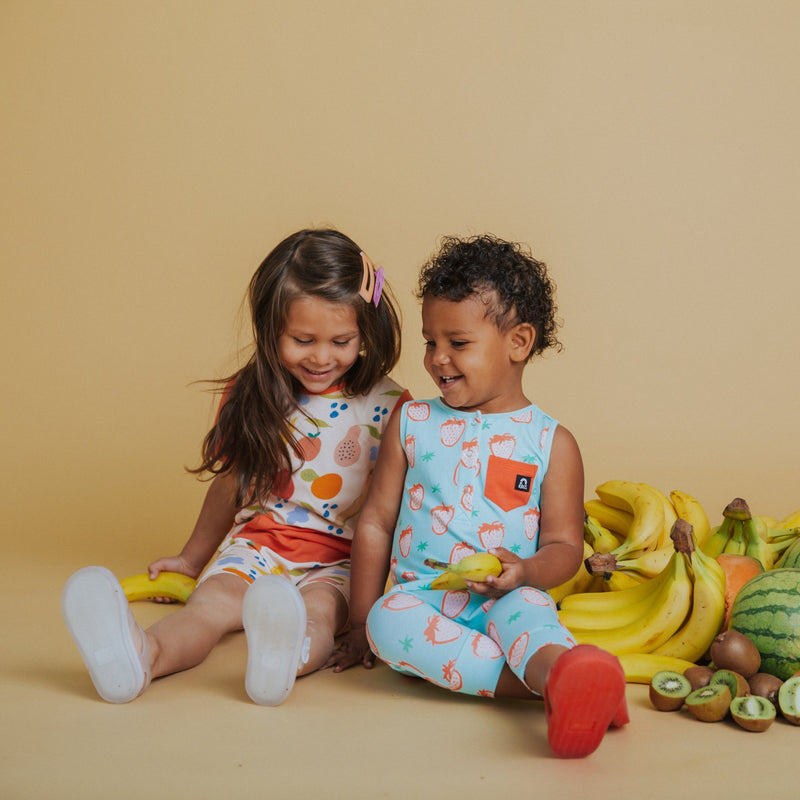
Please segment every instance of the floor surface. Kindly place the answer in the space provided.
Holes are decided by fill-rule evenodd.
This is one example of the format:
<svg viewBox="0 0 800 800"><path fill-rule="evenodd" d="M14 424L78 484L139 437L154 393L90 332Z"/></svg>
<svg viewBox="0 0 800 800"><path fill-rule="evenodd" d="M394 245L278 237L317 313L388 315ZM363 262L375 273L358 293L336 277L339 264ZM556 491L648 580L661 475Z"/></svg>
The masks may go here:
<svg viewBox="0 0 800 800"><path fill-rule="evenodd" d="M285 704L272 709L251 704L244 691L245 645L244 634L231 634L199 668L156 681L142 698L124 706L109 705L98 698L60 617L60 591L73 567L56 563L41 565L34 587L29 573L6 570L0 596L4 639L0 676L1 727L0 800L191 798L445 798L533 797L542 798L645 798L653 800L689 795L709 800L752 797L797 798L800 729L779 720L763 734L745 732L732 723L702 724L685 713L662 713L650 708L645 686L627 686L631 725L609 733L598 750L585 760L556 760L548 753L543 706L539 702L496 701L458 696L379 666L371 671L356 668L341 674L322 672L300 679ZM146 602L135 603L136 618L147 625L169 609Z"/></svg>

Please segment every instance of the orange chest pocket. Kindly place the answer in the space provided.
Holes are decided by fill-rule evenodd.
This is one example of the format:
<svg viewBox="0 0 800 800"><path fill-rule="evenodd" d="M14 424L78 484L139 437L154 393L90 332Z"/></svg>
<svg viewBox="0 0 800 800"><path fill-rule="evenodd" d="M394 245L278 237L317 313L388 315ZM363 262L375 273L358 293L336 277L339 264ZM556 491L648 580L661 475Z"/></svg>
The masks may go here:
<svg viewBox="0 0 800 800"><path fill-rule="evenodd" d="M490 455L488 461L484 494L486 498L507 512L529 504L533 484L538 469L537 465Z"/></svg>

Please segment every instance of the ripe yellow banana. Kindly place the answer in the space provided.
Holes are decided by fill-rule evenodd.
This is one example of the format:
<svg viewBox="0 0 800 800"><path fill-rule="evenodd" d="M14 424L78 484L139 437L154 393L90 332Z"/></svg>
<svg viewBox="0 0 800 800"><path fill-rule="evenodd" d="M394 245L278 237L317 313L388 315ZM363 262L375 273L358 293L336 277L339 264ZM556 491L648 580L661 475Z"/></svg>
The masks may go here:
<svg viewBox="0 0 800 800"><path fill-rule="evenodd" d="M722 627L725 613L725 575L719 563L696 548L691 554L693 585L691 610L685 622L673 636L652 652L656 655L674 657L696 662L707 652L713 640Z"/></svg>
<svg viewBox="0 0 800 800"><path fill-rule="evenodd" d="M668 640L683 623L691 607L693 586L686 553L677 551L667 570L670 578L662 589L655 594L650 603L646 604L644 614L631 622L620 626L602 630L570 630L578 643L593 644L614 654L630 652L651 652Z"/></svg>
<svg viewBox="0 0 800 800"><path fill-rule="evenodd" d="M598 499L589 499L584 504L585 513L598 521L602 526L618 536L620 539L624 539L627 535L633 522L633 515L631 512L613 507Z"/></svg>
<svg viewBox="0 0 800 800"><path fill-rule="evenodd" d="M155 580L150 580L149 575L145 573L130 576L120 581L122 587L129 602L160 597L167 597L185 604L195 587L196 580L180 573L163 571L159 573Z"/></svg>
<svg viewBox="0 0 800 800"><path fill-rule="evenodd" d="M628 511L633 514L633 520L625 540L614 552L619 556L657 548L664 535L665 527L665 509L664 496L654 488L646 484L620 480L609 480L598 486L595 491L603 502L616 508Z"/></svg>
<svg viewBox="0 0 800 800"><path fill-rule="evenodd" d="M591 546L594 553L607 553L619 546L621 542L620 538L610 530L605 527L595 518L590 515L586 514L584 524L584 539Z"/></svg>
<svg viewBox="0 0 800 800"><path fill-rule="evenodd" d="M782 529L800 527L800 508L790 514L778 523L776 527Z"/></svg>
<svg viewBox="0 0 800 800"><path fill-rule="evenodd" d="M618 591L572 595L562 600L559 615L560 621L572 632L583 630L604 630L617 629L643 617L648 613L650 607L671 584L673 580L673 557L677 559L677 552L673 549L672 557L661 573L654 577L630 588L625 588Z"/></svg>
<svg viewBox="0 0 800 800"><path fill-rule="evenodd" d="M694 496L680 490L671 490L670 497L678 518L682 518L692 525L696 546L702 549L710 533L710 523L704 508Z"/></svg>
<svg viewBox="0 0 800 800"><path fill-rule="evenodd" d="M690 667L695 666L694 662L679 658L657 655L650 653L625 653L618 656L624 672L626 683L649 684L656 673L663 670L675 671L681 674Z"/></svg>
<svg viewBox="0 0 800 800"><path fill-rule="evenodd" d="M615 571L632 573L643 578L652 578L661 573L666 566L675 550L671 541L668 545L655 550L646 551L634 557L628 558L616 558Z"/></svg>
<svg viewBox="0 0 800 800"><path fill-rule="evenodd" d="M475 581L484 581L490 575L498 576L503 569L500 560L495 556L489 553L477 553L468 556L455 563L447 563L429 559L424 560L426 565L435 569L443 570L442 575L437 576L431 583L431 589L466 589L466 580Z"/></svg>

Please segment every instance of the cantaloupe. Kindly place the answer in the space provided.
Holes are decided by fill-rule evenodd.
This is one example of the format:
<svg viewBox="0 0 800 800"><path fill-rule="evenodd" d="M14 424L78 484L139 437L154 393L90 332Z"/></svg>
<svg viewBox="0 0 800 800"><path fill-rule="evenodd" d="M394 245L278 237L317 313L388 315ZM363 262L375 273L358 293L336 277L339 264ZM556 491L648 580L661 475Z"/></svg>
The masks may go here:
<svg viewBox="0 0 800 800"><path fill-rule="evenodd" d="M734 602L728 627L749 636L758 649L762 657L761 670L785 680L800 669L800 569L781 568L764 572L750 579L739 591Z"/></svg>

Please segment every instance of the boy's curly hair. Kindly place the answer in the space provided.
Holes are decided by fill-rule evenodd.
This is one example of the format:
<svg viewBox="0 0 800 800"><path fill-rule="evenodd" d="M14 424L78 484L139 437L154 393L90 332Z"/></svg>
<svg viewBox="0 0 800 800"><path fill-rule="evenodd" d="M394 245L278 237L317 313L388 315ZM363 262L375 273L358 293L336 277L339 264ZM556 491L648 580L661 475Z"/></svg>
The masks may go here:
<svg viewBox="0 0 800 800"><path fill-rule="evenodd" d="M464 239L456 237L443 237L439 251L421 267L416 295L420 299L430 296L458 302L473 294L479 295L485 304L487 317L492 317L499 328L504 330L523 322L532 325L536 332L536 338L528 359L551 347L561 351L562 345L555 335L560 321L556 317L555 286L548 274L545 264L535 259L521 244L504 241L490 234L484 234Z"/></svg>

